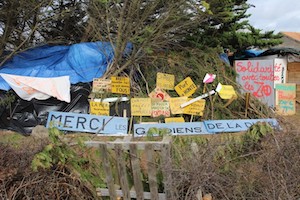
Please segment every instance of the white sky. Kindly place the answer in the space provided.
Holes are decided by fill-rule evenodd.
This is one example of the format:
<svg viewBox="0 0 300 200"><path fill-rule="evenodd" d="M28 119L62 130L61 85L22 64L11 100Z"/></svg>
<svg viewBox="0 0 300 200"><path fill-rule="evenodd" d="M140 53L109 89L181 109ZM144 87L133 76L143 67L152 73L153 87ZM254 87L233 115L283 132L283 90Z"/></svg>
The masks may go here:
<svg viewBox="0 0 300 200"><path fill-rule="evenodd" d="M281 31L292 32L300 32L300 0L248 0L247 2L256 6L248 9L248 13L253 15L248 18L251 25L252 25L256 28L262 29L264 31L275 30L276 33Z"/></svg>

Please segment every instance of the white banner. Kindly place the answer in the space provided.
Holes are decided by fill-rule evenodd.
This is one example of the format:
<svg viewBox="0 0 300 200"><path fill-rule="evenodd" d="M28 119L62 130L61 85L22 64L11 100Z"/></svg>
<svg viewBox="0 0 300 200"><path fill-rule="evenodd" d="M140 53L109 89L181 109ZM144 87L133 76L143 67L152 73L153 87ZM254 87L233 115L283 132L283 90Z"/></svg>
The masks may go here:
<svg viewBox="0 0 300 200"><path fill-rule="evenodd" d="M69 76L64 76L52 78L42 78L36 77L20 76L0 73L2 77L12 88L22 99L30 101L31 99L35 98L39 100L44 100L49 98L52 96L58 99L70 103L70 83Z"/></svg>

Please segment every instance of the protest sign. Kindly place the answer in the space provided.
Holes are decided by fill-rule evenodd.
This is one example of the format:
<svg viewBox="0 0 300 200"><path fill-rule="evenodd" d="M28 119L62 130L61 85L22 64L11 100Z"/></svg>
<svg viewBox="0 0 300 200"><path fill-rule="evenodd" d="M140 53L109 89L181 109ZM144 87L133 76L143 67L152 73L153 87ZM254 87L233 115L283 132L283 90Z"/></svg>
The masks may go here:
<svg viewBox="0 0 300 200"><path fill-rule="evenodd" d="M188 97L195 93L195 92L197 89L197 87L190 77L188 77L186 78L178 84L175 86L175 90L178 94L180 96L184 96Z"/></svg>
<svg viewBox="0 0 300 200"><path fill-rule="evenodd" d="M109 109L110 111L109 103L107 102L102 102L90 101L90 114L99 115L109 116Z"/></svg>
<svg viewBox="0 0 300 200"><path fill-rule="evenodd" d="M126 94L129 95L130 93L130 79L127 77L111 77L111 89L112 93L122 94Z"/></svg>
<svg viewBox="0 0 300 200"><path fill-rule="evenodd" d="M276 84L276 112L282 115L294 115L296 112L296 84Z"/></svg>
<svg viewBox="0 0 300 200"><path fill-rule="evenodd" d="M161 72L157 73L156 86L162 89L170 90L174 90L174 88L175 76L171 74L161 73L159 73Z"/></svg>
<svg viewBox="0 0 300 200"><path fill-rule="evenodd" d="M150 98L131 98L131 115L134 116L151 116L151 110L152 112L151 106L152 106Z"/></svg>

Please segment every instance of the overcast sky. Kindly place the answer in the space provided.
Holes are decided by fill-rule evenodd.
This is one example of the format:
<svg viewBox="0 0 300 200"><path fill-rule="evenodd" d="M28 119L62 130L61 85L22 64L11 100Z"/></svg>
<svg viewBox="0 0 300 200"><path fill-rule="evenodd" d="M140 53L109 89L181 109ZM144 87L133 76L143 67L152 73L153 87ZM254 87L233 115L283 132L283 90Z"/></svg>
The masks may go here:
<svg viewBox="0 0 300 200"><path fill-rule="evenodd" d="M253 4L255 7L248 9L248 13L253 15L248 18L250 24L257 28L264 30L264 31L275 30L275 32L285 31L288 32L300 32L300 0L248 0L248 4Z"/></svg>

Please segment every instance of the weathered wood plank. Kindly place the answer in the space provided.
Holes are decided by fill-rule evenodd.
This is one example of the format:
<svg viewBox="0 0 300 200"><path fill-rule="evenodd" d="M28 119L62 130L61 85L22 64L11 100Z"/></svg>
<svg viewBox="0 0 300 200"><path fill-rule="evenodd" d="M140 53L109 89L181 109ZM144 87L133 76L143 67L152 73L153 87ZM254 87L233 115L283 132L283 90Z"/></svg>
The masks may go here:
<svg viewBox="0 0 300 200"><path fill-rule="evenodd" d="M106 144L99 144L99 148L102 156L103 168L106 175L106 180L108 188L110 195L109 195L111 200L116 200L116 198L117 198L115 189L113 176L110 164L108 157L108 150Z"/></svg>
<svg viewBox="0 0 300 200"><path fill-rule="evenodd" d="M170 139L168 144L163 144L161 151L161 161L162 159L161 165L163 176L163 180L166 197L166 199L171 200L173 199L171 190L172 188L172 181L171 170L169 169L172 169L171 152L171 146Z"/></svg>
<svg viewBox="0 0 300 200"><path fill-rule="evenodd" d="M121 144L117 144L115 145L115 149L117 164L118 173L119 177L121 186L123 193L123 199L126 200L130 200L129 188L127 174L125 160L123 153L122 146Z"/></svg>
<svg viewBox="0 0 300 200"><path fill-rule="evenodd" d="M128 142L120 141L112 141L108 142L100 141L86 141L85 144L89 147L98 147L100 143L101 144L107 144L107 148L109 149L113 149L114 147L114 145L121 144L123 149L125 150L129 150L129 144L134 144L136 145L138 150L144 150L146 144L152 144L155 151L156 150L161 150L161 146L167 142L161 141L158 142L154 141L132 141Z"/></svg>
<svg viewBox="0 0 300 200"><path fill-rule="evenodd" d="M146 144L145 149L146 156L147 160L148 176L150 191L151 195L151 199L154 200L158 200L158 194L157 177L157 172L155 163L154 158L154 152L153 145L149 144Z"/></svg>
<svg viewBox="0 0 300 200"><path fill-rule="evenodd" d="M97 195L100 196L109 196L109 192L108 189L98 188L95 190L97 191ZM151 195L150 192L144 192L143 194L143 198L146 199L151 199ZM159 200L166 200L166 195L163 193L159 193L158 196L159 196ZM134 191L130 191L130 197L133 198L137 198L136 192ZM118 197L122 197L123 195L123 194L122 190L116 190L116 193Z"/></svg>
<svg viewBox="0 0 300 200"><path fill-rule="evenodd" d="M144 198L143 191L144 193L141 177L141 169L139 160L138 155L137 148L135 144L130 144L130 151L131 165L134 181L134 186L136 193L136 198L139 200L143 200Z"/></svg>

